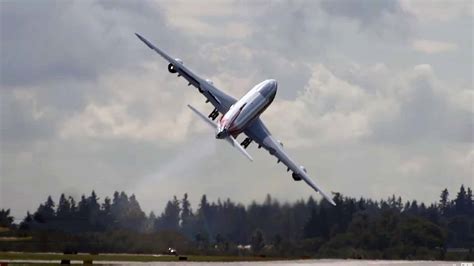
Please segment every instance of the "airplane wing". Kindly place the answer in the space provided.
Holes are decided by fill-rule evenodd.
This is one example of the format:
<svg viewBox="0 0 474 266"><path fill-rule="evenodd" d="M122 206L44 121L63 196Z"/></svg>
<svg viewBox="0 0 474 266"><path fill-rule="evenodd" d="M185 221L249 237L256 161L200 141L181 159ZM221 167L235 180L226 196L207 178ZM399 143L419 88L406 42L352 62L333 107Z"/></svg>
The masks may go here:
<svg viewBox="0 0 474 266"><path fill-rule="evenodd" d="M287 166L288 171L291 170L296 177L295 180L303 180L311 187L318 192L327 200L333 205L336 205L332 198L321 189L307 174L305 169L297 165L286 153L283 149L282 144L271 135L269 131L263 123L260 118L259 118L245 130L245 134L262 147L269 151L271 155L275 155L280 163L280 161Z"/></svg>
<svg viewBox="0 0 474 266"><path fill-rule="evenodd" d="M220 113L225 114L228 110L237 100L231 96L218 89L210 82L206 80L201 78L184 65L182 61L178 59L174 59L162 50L158 48L146 39L137 33L134 34L151 49L153 50L169 62L168 69L171 73L176 73L184 78L188 81L188 86L192 85L198 89L200 93L201 93L206 97L207 101L211 102L213 105Z"/></svg>

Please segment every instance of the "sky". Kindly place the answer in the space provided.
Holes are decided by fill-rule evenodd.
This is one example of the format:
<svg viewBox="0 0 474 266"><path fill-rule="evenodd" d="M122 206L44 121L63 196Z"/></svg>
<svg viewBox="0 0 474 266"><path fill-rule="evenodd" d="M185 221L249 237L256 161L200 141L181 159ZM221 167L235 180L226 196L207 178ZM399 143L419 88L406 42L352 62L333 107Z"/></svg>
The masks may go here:
<svg viewBox="0 0 474 266"><path fill-rule="evenodd" d="M304 183L295 182L276 159L253 144L247 149L255 161L250 162L226 143L215 140L213 134L185 105L191 104L206 113L213 109L193 87L187 87L185 81L167 72L167 63L134 36L138 32L173 56L179 58L196 73L213 81L218 88L238 98L264 79L273 78L280 82L274 103L262 114L263 121L292 157L307 169L309 174L323 189L354 197L386 198L394 194L406 200L416 200L429 203L437 201L442 189L448 188L452 198L462 184L473 187L474 181L473 111L474 107L473 64L473 2L460 0L302 1L88 1L16 1L0 0L0 208L10 208L16 219L21 219L51 195L56 202L62 192L78 198L95 190L102 199L117 190L135 194L145 212L161 213L167 200L188 193L195 209L201 195L206 194L211 201L228 198L246 204L253 200L262 201L268 193L283 203L310 197L321 198Z"/></svg>

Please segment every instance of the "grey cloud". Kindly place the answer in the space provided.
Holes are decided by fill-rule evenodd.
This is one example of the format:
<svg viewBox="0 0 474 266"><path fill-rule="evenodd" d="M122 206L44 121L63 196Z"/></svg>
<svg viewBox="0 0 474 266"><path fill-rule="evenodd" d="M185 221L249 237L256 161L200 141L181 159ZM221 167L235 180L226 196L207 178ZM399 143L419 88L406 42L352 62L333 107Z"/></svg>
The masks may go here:
<svg viewBox="0 0 474 266"><path fill-rule="evenodd" d="M326 46L332 39L329 24L322 16L317 2L310 1L290 2L270 2L263 8L263 12L254 17L255 32L249 40L255 46L263 50L268 50L275 51L288 58L298 59L305 58L316 58L324 52Z"/></svg>
<svg viewBox="0 0 474 266"><path fill-rule="evenodd" d="M440 141L472 142L472 129L474 125L472 118L472 113L457 106L449 102L449 89L440 87L442 86L424 75L420 75L410 80L406 86L409 87L409 94L400 99L399 113L394 120L382 121L375 122L373 137L379 140L398 143L412 143L418 141L427 141L431 139L436 139ZM456 93L455 90L450 93Z"/></svg>
<svg viewBox="0 0 474 266"><path fill-rule="evenodd" d="M174 157L176 152L172 147L160 146L138 141L116 140L110 140L87 138L74 141L57 139L53 140L30 143L26 146L2 145L2 165L0 183L0 208L11 208L16 218L22 218L27 210L34 211L38 203L43 201L49 194L57 201L61 192L67 192L79 196L83 193L88 193L94 189L102 196L111 195L114 190L126 190L133 194L133 189L140 178L161 167L163 162L167 162L167 157ZM154 191L166 190L166 183L160 183L161 187L153 187ZM149 208L155 208L153 204L149 204ZM150 203L156 200L148 198Z"/></svg>
<svg viewBox="0 0 474 266"><path fill-rule="evenodd" d="M382 18L385 13L393 13L400 12L400 6L398 1L390 0L383 0L374 2L369 0L364 0L344 2L331 1L323 0L321 3L321 7L327 12L334 15L339 16L343 16L354 19L360 20L362 24L367 24L372 23Z"/></svg>
<svg viewBox="0 0 474 266"><path fill-rule="evenodd" d="M139 32L173 55L181 57L197 73L225 81L219 87L238 96L260 80L271 77L279 80L279 92L274 104L263 114L274 135L285 143L298 142L301 135L311 142L303 148L285 147L311 174L323 187L349 195L375 197L384 197L389 193L431 201L444 186L453 188L470 180L470 173L456 164L457 156L461 157L468 153L469 114L437 94L440 87L444 92L452 84L449 80L433 81L426 76L400 77L401 70L424 62L425 58L414 57L400 42L392 43L373 36L372 32L399 37L411 21L395 2L380 2L368 7L355 6L350 10L329 2L262 2L249 4L239 1L228 5L247 5L245 16L212 14L211 18L193 17L194 21L205 21L211 26L207 33L196 37L186 29L186 17L175 18L184 21L179 29L174 28L168 14L159 7L165 5L174 6L175 2L44 2L40 3L1 2L2 52L1 84L2 88L1 138L2 154L0 207L12 207L18 219L50 194L56 197L62 192L86 193L95 188L100 195L109 195L114 190L126 190L137 195L146 210L162 211L162 206L156 205L185 190L197 199L206 192L212 199L228 197L245 202L269 193L284 201L312 195L312 191L292 180L281 165L275 166L275 159L253 146L248 149L257 162L251 165L224 143L215 142L209 132L200 129L201 121L190 121L184 105L191 102L204 111L212 110L197 93L184 82L167 73L165 62L135 38L133 32ZM327 67L351 89L356 86L369 96L386 93L384 88L399 78L407 83L399 87L412 88L410 98L404 99L384 95L400 104L400 114L371 121L372 136L359 142L324 142L324 133L337 134L346 129L337 117L327 116L321 125L336 129L326 132L324 128L304 127L322 113L332 111L322 108L331 102L319 102L322 95L315 95L314 108L302 113L302 126L290 130L281 117L269 117L281 103L286 103L284 112L292 116L290 126L298 125L297 110L291 109L311 77L313 66L319 64ZM61 137L60 131L66 122L79 118L96 118L104 113L90 113L82 116L91 105L108 112L106 118L118 121L118 125L135 129L166 125L167 132L149 130L148 136L109 132L98 137L79 132L71 137ZM219 26L231 20L249 28L249 35L233 38L219 36ZM414 153L428 162L420 172L402 176L396 170ZM341 82L326 92L342 105L360 107L358 98L351 100L350 93L333 94ZM16 97L15 93L30 95L44 113L40 116L35 115L35 109ZM203 145L207 153L175 170L187 152L198 153ZM456 69L465 65L454 65L453 70L461 82L471 83L471 77ZM412 188L427 185L431 195L419 195ZM446 27L450 34L463 38L449 22ZM433 165L441 165L450 171L436 174ZM182 134L178 141L160 137L165 133L172 136ZM380 61L383 68L373 70L369 66ZM342 33L348 44L337 46ZM377 46L377 52L367 48L367 43ZM351 62L362 64L352 72ZM223 176L218 167L227 169L229 173ZM447 153L447 146L452 147L452 155ZM446 182L446 176L458 176ZM337 55L345 59L332 61ZM203 8L213 8L203 3ZM444 155L430 157L434 153Z"/></svg>
<svg viewBox="0 0 474 266"><path fill-rule="evenodd" d="M359 22L361 30L370 30L380 35L387 36L395 33L396 36L405 35L410 31L410 26L412 26L412 15L405 11L401 6L399 1L395 0L389 0L373 1L369 0L347 1L339 1L321 0L321 7L328 15L343 17Z"/></svg>
<svg viewBox="0 0 474 266"><path fill-rule="evenodd" d="M389 117L385 114L375 115L371 123L372 132L370 141L404 144L430 140L464 142L472 142L472 130L474 123L471 117L472 113L463 106L459 106L452 99L466 97L462 94L473 88L447 83L440 78L439 71L430 65L420 65L404 70L390 68L383 64L367 65L348 65L343 68L336 65L330 68L337 76L358 87L372 97L396 101L398 110L396 114L391 113Z"/></svg>
<svg viewBox="0 0 474 266"><path fill-rule="evenodd" d="M141 48L133 34L137 30L159 32L161 36L174 41L174 35L168 29L159 8L150 2L117 2L116 8L109 7L110 2L103 2L99 4L85 1L71 2L56 1L28 2L11 2L1 2L1 24L2 42L1 51L2 57L1 82L3 86L15 86L33 84L40 82L65 79L82 80L93 80L104 71L136 64L147 58L137 49Z"/></svg>
<svg viewBox="0 0 474 266"><path fill-rule="evenodd" d="M38 107L32 98L20 100L11 92L6 92L4 91L0 93L0 140L2 143L2 149L12 145L20 150L28 149L28 147L18 144L25 143L30 143L35 140L48 139L52 138L56 132L56 116L43 112L48 112L48 110L37 110ZM38 113L35 118L35 112Z"/></svg>

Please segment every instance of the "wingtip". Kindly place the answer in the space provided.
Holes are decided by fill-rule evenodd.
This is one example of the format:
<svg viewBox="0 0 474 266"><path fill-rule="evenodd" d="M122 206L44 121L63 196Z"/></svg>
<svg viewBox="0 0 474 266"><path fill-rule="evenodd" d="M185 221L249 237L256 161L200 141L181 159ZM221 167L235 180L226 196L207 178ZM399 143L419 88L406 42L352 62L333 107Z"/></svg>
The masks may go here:
<svg viewBox="0 0 474 266"><path fill-rule="evenodd" d="M332 198L328 197L327 200L332 204L330 205L336 206L337 206L337 205Z"/></svg>
<svg viewBox="0 0 474 266"><path fill-rule="evenodd" d="M156 49L149 41L139 34L137 33L134 34L151 49Z"/></svg>
<svg viewBox="0 0 474 266"><path fill-rule="evenodd" d="M329 197L324 196L326 197L325 198L331 205L336 206L337 206L333 199Z"/></svg>

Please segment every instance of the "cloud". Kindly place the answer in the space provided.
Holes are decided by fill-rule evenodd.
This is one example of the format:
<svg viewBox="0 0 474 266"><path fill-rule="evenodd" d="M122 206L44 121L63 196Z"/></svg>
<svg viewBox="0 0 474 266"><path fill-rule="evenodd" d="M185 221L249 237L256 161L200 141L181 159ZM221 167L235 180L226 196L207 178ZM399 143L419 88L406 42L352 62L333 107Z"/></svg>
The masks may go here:
<svg viewBox="0 0 474 266"><path fill-rule="evenodd" d="M174 56L178 56L199 75L212 79L217 87L239 98L262 79L275 78L280 83L277 98L262 116L274 136L285 143L285 149L300 164L305 165L311 175L323 188L353 196L382 197L396 193L408 199L433 201L444 186L453 189L472 180L472 105L474 94L470 72L465 69L470 63L471 47L460 42L466 36L458 24L445 21L442 30L427 31L419 17L399 2L381 2L374 5L349 3L350 8L331 2L244 2L200 3L198 8L186 2L84 2L45 2L29 5L19 2L1 2L1 128L0 208L12 208L16 217L20 218L50 194L57 198L62 191L78 196L94 189L101 195L110 195L115 190L124 190L137 195L145 209L161 212L163 203L173 195L189 192L194 204L203 193L213 199L228 197L246 203L253 199L263 199L268 192L284 202L315 194L308 187L292 180L281 164L275 167L276 159L251 144L249 151L256 160L252 165L225 143L216 142L206 127L185 107L188 102L206 113L213 109L193 87L187 87L185 81L167 72L166 62L140 42L132 33L139 32ZM432 40L448 40L458 45L455 52L442 54L444 58L414 51L405 41L422 37ZM413 187L424 187L427 191L421 195ZM221 167L228 171L222 176Z"/></svg>
<svg viewBox="0 0 474 266"><path fill-rule="evenodd" d="M101 72L110 70L117 67L122 68L144 59L143 53L138 53L139 47L133 34L137 30L157 32L171 41L176 41L180 35L171 33L164 23L164 19L158 5L151 2L129 3L122 1L117 2L113 8L103 2L86 1L76 2L63 2L47 1L39 3L19 3L7 1L1 3L1 21L2 43L1 50L3 65L1 82L3 86L16 86L36 84L56 80L94 80ZM127 53L122 52L127 49Z"/></svg>
<svg viewBox="0 0 474 266"><path fill-rule="evenodd" d="M183 106L185 101L184 97L178 97L179 93L170 90L171 85L163 76L167 74L164 67L159 69L152 65L145 65L137 75L128 75L128 71L121 71L100 77L97 86L101 88L106 95L104 102L101 98L91 100L82 111L77 112L64 121L61 127L59 135L63 138L75 138L126 139L157 142L180 141L188 134L191 117L189 110L178 107L177 103ZM190 92L182 94L186 96L188 100L197 97ZM167 111L165 112L157 112L157 108ZM156 76L159 71L163 75ZM159 82L163 85L156 86Z"/></svg>
<svg viewBox="0 0 474 266"><path fill-rule="evenodd" d="M365 30L372 31L379 35L392 35L394 32L397 35L405 35L410 32L411 19L411 15L402 8L399 1L385 0L375 2L368 0L364 0L344 2L326 0L322 0L321 3L321 8L327 13L334 16L350 19L358 22L361 30Z"/></svg>
<svg viewBox="0 0 474 266"><path fill-rule="evenodd" d="M423 1L405 0L401 0L400 3L404 10L413 14L421 21L439 21L444 22L455 19L462 16L473 16L473 2L469 0L445 1Z"/></svg>
<svg viewBox="0 0 474 266"><path fill-rule="evenodd" d="M455 43L445 42L436 41L430 40L415 40L412 45L414 50L424 53L429 54L433 54L447 52L455 51L458 47Z"/></svg>
<svg viewBox="0 0 474 266"><path fill-rule="evenodd" d="M454 141L467 142L472 141L472 129L474 125L469 118L473 111L457 103L460 98L472 92L472 89L450 88L438 80L431 66L426 64L414 66L411 70L402 71L397 74L379 65L369 66L368 70L361 67L351 72L349 76L361 85L345 80L344 76L338 76L323 65L318 64L312 68L312 76L303 90L294 100L278 101L273 104L264 115L269 121L271 127L284 134L284 139L290 139L289 146L298 146L325 145L329 143L364 142L373 142L406 144L431 139L442 141ZM385 75L375 85L362 79L371 77L364 74L368 72L377 75Z"/></svg>

